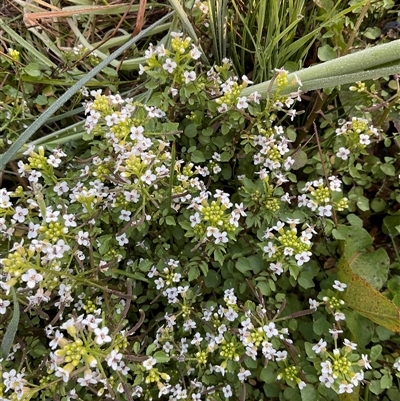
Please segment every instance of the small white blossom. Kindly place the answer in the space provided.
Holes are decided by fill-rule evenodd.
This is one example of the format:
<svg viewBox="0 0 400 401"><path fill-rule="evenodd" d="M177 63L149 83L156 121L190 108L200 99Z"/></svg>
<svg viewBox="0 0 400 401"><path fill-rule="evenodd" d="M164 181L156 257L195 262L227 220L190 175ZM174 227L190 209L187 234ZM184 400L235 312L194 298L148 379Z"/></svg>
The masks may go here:
<svg viewBox="0 0 400 401"><path fill-rule="evenodd" d="M350 153L350 150L347 149L341 146L336 154L337 157L343 160L347 160Z"/></svg>
<svg viewBox="0 0 400 401"><path fill-rule="evenodd" d="M163 69L170 73L174 73L173 72L177 66L177 63L169 58L168 57L165 61L165 63L163 65Z"/></svg>
<svg viewBox="0 0 400 401"><path fill-rule="evenodd" d="M340 280L335 280L333 286L333 288L341 292L342 292L346 289L347 285L346 284L339 281Z"/></svg>

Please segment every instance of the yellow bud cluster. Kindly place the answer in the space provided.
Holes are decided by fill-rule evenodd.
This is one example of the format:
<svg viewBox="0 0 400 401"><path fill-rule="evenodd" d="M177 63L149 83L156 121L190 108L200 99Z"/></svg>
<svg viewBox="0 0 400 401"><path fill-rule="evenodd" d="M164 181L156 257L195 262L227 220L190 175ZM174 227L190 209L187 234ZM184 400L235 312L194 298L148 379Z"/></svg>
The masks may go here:
<svg viewBox="0 0 400 401"><path fill-rule="evenodd" d="M330 190L326 187L320 187L315 190L311 192L311 196L312 194L315 198L315 201L318 203L325 203L330 201Z"/></svg>
<svg viewBox="0 0 400 401"><path fill-rule="evenodd" d="M65 232L65 228L63 224L59 222L51 222L47 227L45 226L40 227L40 231L44 234L46 240L53 243L57 242L60 238Z"/></svg>

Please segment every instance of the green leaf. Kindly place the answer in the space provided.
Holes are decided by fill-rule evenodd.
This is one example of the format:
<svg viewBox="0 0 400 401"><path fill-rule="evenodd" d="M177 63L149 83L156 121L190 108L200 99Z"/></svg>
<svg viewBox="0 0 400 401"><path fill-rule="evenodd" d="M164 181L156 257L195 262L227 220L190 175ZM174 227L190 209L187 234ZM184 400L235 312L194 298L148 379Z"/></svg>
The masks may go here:
<svg viewBox="0 0 400 401"><path fill-rule="evenodd" d="M300 392L302 401L316 401L318 398L318 394L314 387L310 384L307 384Z"/></svg>
<svg viewBox="0 0 400 401"><path fill-rule="evenodd" d="M383 220L383 230L385 234L389 234L390 236L394 237L400 234L400 214L398 213L391 216L386 216Z"/></svg>
<svg viewBox="0 0 400 401"><path fill-rule="evenodd" d="M109 251L110 247L110 243L113 237L112 235L108 234L106 235L104 235L99 238L98 241L100 244L98 250L101 255L103 255Z"/></svg>
<svg viewBox="0 0 400 401"><path fill-rule="evenodd" d="M378 395L383 392L384 389L382 389L380 384L380 380L372 380L370 384L369 389L373 394Z"/></svg>
<svg viewBox="0 0 400 401"><path fill-rule="evenodd" d="M400 332L400 309L394 303L379 292L370 284L353 271L350 264L358 254L354 254L349 257L349 253L345 250L344 254L341 258L337 266L338 272L338 279L342 282L347 284L346 290L342 296L348 307L353 309L362 315L374 322L387 328L392 331Z"/></svg>
<svg viewBox="0 0 400 401"><path fill-rule="evenodd" d="M43 106L47 104L48 102L48 98L46 96L42 95L38 95L35 99L35 101L34 99L35 104Z"/></svg>
<svg viewBox="0 0 400 401"><path fill-rule="evenodd" d="M266 368L262 369L262 370L260 374L260 380L266 383L268 383L270 384L275 382L276 380L277 375L273 367L271 366L267 366Z"/></svg>
<svg viewBox="0 0 400 401"><path fill-rule="evenodd" d="M372 336L374 332L374 324L370 320L353 310L349 310L346 314L346 323L351 333L354 337L356 343L361 347L365 347L371 340ZM382 327L378 326L377 329Z"/></svg>
<svg viewBox="0 0 400 401"><path fill-rule="evenodd" d="M386 163L387 164L382 164L380 167L381 171L385 173L386 175L390 176L394 176L396 175L396 171L394 166L392 164Z"/></svg>
<svg viewBox="0 0 400 401"><path fill-rule="evenodd" d="M198 267L193 265L192 265L189 270L188 275L188 280L191 281L192 281L198 278L200 274L200 271Z"/></svg>
<svg viewBox="0 0 400 401"><path fill-rule="evenodd" d="M354 214L350 214L346 217L348 221L352 226L355 226L363 228L363 222L361 218Z"/></svg>
<svg viewBox="0 0 400 401"><path fill-rule="evenodd" d="M203 153L199 150L195 150L192 154L191 156L191 160L195 163L198 163L205 162L206 159L205 158Z"/></svg>
<svg viewBox="0 0 400 401"><path fill-rule="evenodd" d="M173 216L167 216L165 219L166 224L170 226L176 226L176 224L175 220Z"/></svg>
<svg viewBox="0 0 400 401"><path fill-rule="evenodd" d="M301 168L304 167L308 160L307 154L304 151L300 150L294 154L293 159L295 160L293 164L292 169L296 170Z"/></svg>
<svg viewBox="0 0 400 401"><path fill-rule="evenodd" d="M197 136L197 129L195 124L189 124L184 130L184 135L188 137L189 138L195 138L193 137Z"/></svg>
<svg viewBox="0 0 400 401"><path fill-rule="evenodd" d="M157 361L157 363L165 363L169 361L170 359L170 357L163 351L156 351L153 356Z"/></svg>
<svg viewBox="0 0 400 401"><path fill-rule="evenodd" d="M333 49L332 47L326 44L326 45L321 46L318 50L318 57L321 61L325 61L332 60L337 58L337 54Z"/></svg>
<svg viewBox="0 0 400 401"><path fill-rule="evenodd" d="M315 286L313 280L314 274L310 272L306 271L302 271L299 276L298 281L299 284L302 288L307 289L312 288Z"/></svg>
<svg viewBox="0 0 400 401"><path fill-rule="evenodd" d="M269 296L271 293L271 289L267 282L263 281L259 281L256 286L260 291L263 296Z"/></svg>
<svg viewBox="0 0 400 401"><path fill-rule="evenodd" d="M352 271L366 281L377 290L381 289L383 285L387 282L390 262L390 259L385 250L382 248L372 252L366 252L366 249L370 248L372 244L372 239L366 230L360 227L354 226L347 226L339 225L338 229L346 241L345 257L350 261Z"/></svg>
<svg viewBox="0 0 400 401"><path fill-rule="evenodd" d="M370 356L371 361L375 361L381 356L382 352L382 346L379 344L377 344L371 347Z"/></svg>
<svg viewBox="0 0 400 401"><path fill-rule="evenodd" d="M220 249L216 249L214 252L214 258L222 267L223 265L224 259L224 255L223 255L221 250Z"/></svg>
<svg viewBox="0 0 400 401"><path fill-rule="evenodd" d="M369 209L369 200L365 197L363 196L359 196L357 199L357 206L358 206L360 210L364 211L368 211Z"/></svg>
<svg viewBox="0 0 400 401"><path fill-rule="evenodd" d="M381 34L381 30L377 27L368 27L363 34L366 38L373 40L377 39L380 35Z"/></svg>
<svg viewBox="0 0 400 401"><path fill-rule="evenodd" d="M10 353L15 337L18 327L20 316L19 304L16 293L14 288L12 286L11 290L13 298L13 314L11 319L8 325L1 344L1 354L4 359L8 357Z"/></svg>
<svg viewBox="0 0 400 401"><path fill-rule="evenodd" d="M149 356L150 356L157 347L158 346L154 343L153 343L149 345L146 350L146 355Z"/></svg>
<svg viewBox="0 0 400 401"><path fill-rule="evenodd" d="M380 384L381 388L387 389L391 388L393 383L392 376L387 374L384 374L380 380Z"/></svg>
<svg viewBox="0 0 400 401"><path fill-rule="evenodd" d="M24 69L25 72L30 76L35 77L39 77L41 74L40 65L32 62L33 63L29 63Z"/></svg>
<svg viewBox="0 0 400 401"><path fill-rule="evenodd" d="M263 263L262 256L259 254L255 255L253 255L247 258L243 257L239 258L236 263L236 267L240 272L245 273L251 271L257 274L261 271Z"/></svg>
<svg viewBox="0 0 400 401"><path fill-rule="evenodd" d="M213 270L209 270L207 274L204 279L204 282L207 288L216 288L220 285L221 281L221 277L218 273Z"/></svg>

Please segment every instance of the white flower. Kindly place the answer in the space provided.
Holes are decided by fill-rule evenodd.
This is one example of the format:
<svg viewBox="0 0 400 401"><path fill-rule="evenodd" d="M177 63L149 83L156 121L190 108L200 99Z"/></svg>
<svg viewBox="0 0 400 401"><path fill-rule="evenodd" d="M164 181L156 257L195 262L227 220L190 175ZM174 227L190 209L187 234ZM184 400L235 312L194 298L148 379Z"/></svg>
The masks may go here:
<svg viewBox="0 0 400 401"><path fill-rule="evenodd" d="M283 350L285 351L277 351L276 354L276 361L283 361L287 359L287 351Z"/></svg>
<svg viewBox="0 0 400 401"><path fill-rule="evenodd" d="M324 361L326 362L321 362L321 370L323 375L331 374L332 372L332 365L330 361Z"/></svg>
<svg viewBox="0 0 400 401"><path fill-rule="evenodd" d="M369 145L371 142L369 136L365 134L361 134L360 137L360 144L365 145Z"/></svg>
<svg viewBox="0 0 400 401"><path fill-rule="evenodd" d="M324 384L329 389L334 382L334 378L333 377L326 374L322 374L324 375L319 376L319 381Z"/></svg>
<svg viewBox="0 0 400 401"><path fill-rule="evenodd" d="M77 241L79 245L88 246L89 246L90 243L89 238L89 233L87 232L79 231L77 237Z"/></svg>
<svg viewBox="0 0 400 401"><path fill-rule="evenodd" d="M192 44L192 48L190 52L190 57L191 55L192 59L196 60L200 58L202 53L201 52L196 46Z"/></svg>
<svg viewBox="0 0 400 401"><path fill-rule="evenodd" d="M64 214L63 216L65 227L76 227L77 225L77 223L75 221L75 216L72 214Z"/></svg>
<svg viewBox="0 0 400 401"><path fill-rule="evenodd" d="M40 224L35 224L32 222L29 223L29 228L27 238L30 239L36 238L39 232L40 226Z"/></svg>
<svg viewBox="0 0 400 401"><path fill-rule="evenodd" d="M43 280L43 276L40 274L35 271L37 270L30 268L26 273L21 276L21 279L25 282L27 282L27 287L31 289L32 289L37 285L35 284Z"/></svg>
<svg viewBox="0 0 400 401"><path fill-rule="evenodd" d="M270 322L268 325L264 325L263 328L264 332L265 332L267 337L270 338L271 338L278 335L279 333L275 326L275 324L274 322Z"/></svg>
<svg viewBox="0 0 400 401"><path fill-rule="evenodd" d="M327 343L322 339L320 339L318 343L312 347L312 349L316 354L320 354L322 352L326 351L326 347Z"/></svg>
<svg viewBox="0 0 400 401"><path fill-rule="evenodd" d="M336 152L336 156L343 160L347 160L350 153L350 150L347 149L343 147L340 147L337 153Z"/></svg>
<svg viewBox="0 0 400 401"><path fill-rule="evenodd" d="M223 393L225 398L229 398L231 397L233 393L232 392L231 386L229 384L227 385L226 386L222 388Z"/></svg>
<svg viewBox="0 0 400 401"><path fill-rule="evenodd" d="M139 126L137 127L131 127L130 131L131 133L130 138L133 140L137 140L139 141L144 139L144 138L143 134L144 130L143 126Z"/></svg>
<svg viewBox="0 0 400 401"><path fill-rule="evenodd" d="M207 234L206 232L207 237L214 236L216 238L220 233L219 229L215 227L210 226L208 227L207 228Z"/></svg>
<svg viewBox="0 0 400 401"><path fill-rule="evenodd" d="M56 192L58 196L60 196L64 193L68 192L69 188L67 184L67 182L63 181L61 182L57 182L53 188L55 192Z"/></svg>
<svg viewBox="0 0 400 401"><path fill-rule="evenodd" d="M335 312L334 315L335 321L339 321L343 320L343 322L346 318L344 313L340 312Z"/></svg>
<svg viewBox="0 0 400 401"><path fill-rule="evenodd" d="M125 233L121 234L122 235L116 237L116 239L120 246L124 246L125 244L129 243L129 241L126 235L126 233Z"/></svg>
<svg viewBox="0 0 400 401"><path fill-rule="evenodd" d="M341 190L341 184L342 184L340 180L336 177L334 176L330 176L332 177L329 177L330 184L329 184L332 191L340 192Z"/></svg>
<svg viewBox="0 0 400 401"><path fill-rule="evenodd" d="M245 84L249 85L253 84L253 81L249 80L249 78L245 75L242 76L242 80Z"/></svg>
<svg viewBox="0 0 400 401"><path fill-rule="evenodd" d="M221 242L223 243L227 243L229 240L229 238L227 236L227 232L223 231L225 232L219 232L216 234L214 234L215 240L215 244L217 244Z"/></svg>
<svg viewBox="0 0 400 401"><path fill-rule="evenodd" d="M168 57L165 61L165 63L163 65L163 69L170 73L173 73L174 69L177 67L177 63L169 58Z"/></svg>
<svg viewBox="0 0 400 401"><path fill-rule="evenodd" d="M185 71L183 75L184 75L185 80L185 84L190 84L188 83L192 82L196 80L196 73L193 71Z"/></svg>
<svg viewBox="0 0 400 401"><path fill-rule="evenodd" d="M393 368L400 372L400 357L399 360L398 358L394 364L393 363Z"/></svg>
<svg viewBox="0 0 400 401"><path fill-rule="evenodd" d="M310 298L309 297L309 301L310 309L317 309L319 305L319 302Z"/></svg>
<svg viewBox="0 0 400 401"><path fill-rule="evenodd" d="M237 376L238 376L239 381L243 383L251 374L252 373L248 370L243 369L245 368L240 368L240 371Z"/></svg>
<svg viewBox="0 0 400 401"><path fill-rule="evenodd" d="M372 369L372 367L368 359L368 355L364 354L361 355L361 360L358 361L358 364L365 367L365 369Z"/></svg>
<svg viewBox="0 0 400 401"><path fill-rule="evenodd" d="M347 285L346 284L339 281L340 280L335 280L333 286L333 288L341 292L342 292L346 289Z"/></svg>
<svg viewBox="0 0 400 401"><path fill-rule="evenodd" d="M339 334L343 333L343 330L333 329L329 329L329 332L332 336L335 341L337 339Z"/></svg>
<svg viewBox="0 0 400 401"><path fill-rule="evenodd" d="M116 350L112 350L110 354L106 357L106 359L108 366L112 368L113 370L117 370L119 365L117 364L121 361L122 357L122 354L117 352ZM146 361L142 362L144 366L144 364L147 360Z"/></svg>
<svg viewBox="0 0 400 401"><path fill-rule="evenodd" d="M132 211L128 211L123 209L124 210L121 210L120 214L119 219L127 222L130 220L131 212Z"/></svg>
<svg viewBox="0 0 400 401"><path fill-rule="evenodd" d="M276 249L273 245L272 242L268 242L267 246L264 247L263 250L265 253L268 253L268 256L271 257L276 253Z"/></svg>
<svg viewBox="0 0 400 401"><path fill-rule="evenodd" d="M352 393L353 391L353 384L349 383L347 384L343 384L342 382L339 387L339 394L348 393Z"/></svg>
<svg viewBox="0 0 400 401"><path fill-rule="evenodd" d="M2 315L6 313L6 308L10 305L10 301L6 300L2 300L0 297L0 314L2 314Z"/></svg>
<svg viewBox="0 0 400 401"><path fill-rule="evenodd" d="M96 328L95 327L94 332L96 336L95 338L95 342L100 345L104 344L105 343L113 341L109 335L108 336L109 330L107 327L103 327L102 329L98 328Z"/></svg>
<svg viewBox="0 0 400 401"><path fill-rule="evenodd" d="M281 275L283 272L282 263L280 262L276 262L278 263L271 263L269 267L272 271L274 273L278 275Z"/></svg>
<svg viewBox="0 0 400 401"><path fill-rule="evenodd" d="M157 178L157 176L150 171L152 170L146 170L145 174L141 177L141 180L147 184L147 185L151 185Z"/></svg>
<svg viewBox="0 0 400 401"><path fill-rule="evenodd" d="M244 109L248 107L247 98L246 96L243 96L238 98L237 107L239 109Z"/></svg>
<svg viewBox="0 0 400 401"><path fill-rule="evenodd" d="M328 217L332 216L332 206L330 205L324 205L326 206L322 206L318 207L319 215L320 216L324 217L324 216Z"/></svg>
<svg viewBox="0 0 400 401"><path fill-rule="evenodd" d="M157 362L155 358L151 357L148 358L148 359L143 362L143 366L144 366L146 370L148 370L152 369L152 368Z"/></svg>
<svg viewBox="0 0 400 401"><path fill-rule="evenodd" d="M252 93L248 96L248 100L257 104L260 104L261 94L256 91Z"/></svg>
<svg viewBox="0 0 400 401"><path fill-rule="evenodd" d="M310 255L311 257L312 253L308 251L305 251L300 254L296 254L295 257L298 266L302 266L302 265L310 260Z"/></svg>
<svg viewBox="0 0 400 401"><path fill-rule="evenodd" d="M17 206L15 209L15 214L13 215L13 219L18 222L22 224L25 220L25 218L28 214L28 209Z"/></svg>
<svg viewBox="0 0 400 401"><path fill-rule="evenodd" d="M298 197L298 205L299 207L306 206L308 202L307 196L304 194L299 196Z"/></svg>
<svg viewBox="0 0 400 401"><path fill-rule="evenodd" d="M346 338L345 337L344 342L343 340L345 346L350 348L351 350L355 350L357 348L357 344L350 341Z"/></svg>
<svg viewBox="0 0 400 401"><path fill-rule="evenodd" d="M222 114L228 111L228 107L226 103L222 103L218 108L217 111Z"/></svg>

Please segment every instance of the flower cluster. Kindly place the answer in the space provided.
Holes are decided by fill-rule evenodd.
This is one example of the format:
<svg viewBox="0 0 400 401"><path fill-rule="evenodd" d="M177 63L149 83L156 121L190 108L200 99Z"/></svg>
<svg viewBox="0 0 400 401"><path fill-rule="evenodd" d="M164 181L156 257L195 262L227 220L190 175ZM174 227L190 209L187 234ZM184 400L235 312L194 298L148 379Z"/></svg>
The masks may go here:
<svg viewBox="0 0 400 401"><path fill-rule="evenodd" d="M252 374L246 367L248 359L255 361L261 358L275 366L277 371L284 370L289 358L287 351L281 349L291 343L287 329L280 327L271 320L263 306L249 303L244 307L240 305L233 289L225 289L223 298L225 306L209 302L199 311L189 306L196 300L189 295L175 305L181 310L164 314L165 323L157 331L156 341L151 348L153 355L142 364L147 370L147 376L142 384L136 387L133 395L139 397L149 393L155 393L153 383L157 384L159 398L163 395L169 395L171 400L185 398L193 400L200 400L213 394L228 398L237 398L243 390L244 384ZM187 379L184 387L167 375L166 362L177 364ZM299 368L292 378L301 388L306 384L299 378ZM195 379L202 372L202 380ZM156 356L163 361L157 363ZM209 387L204 383L213 383ZM179 342L173 339L179 337ZM157 286L157 280L153 283Z"/></svg>
<svg viewBox="0 0 400 401"><path fill-rule="evenodd" d="M228 242L230 238L233 239L232 235L238 230L241 216L246 216L243 204L235 204L235 209L229 213L228 209L232 208L233 204L230 200L229 194L217 189L213 197L214 200L210 200L211 193L207 191L202 191L199 196L193 199L189 207L196 211L190 218L190 224L196 237L201 240L210 240L216 244Z"/></svg>
<svg viewBox="0 0 400 401"><path fill-rule="evenodd" d="M345 121L336 131L337 138L336 139L337 157L343 160L347 160L351 152L352 153L360 153L375 140L380 138L380 131L368 123L368 120L360 118L354 117L349 121Z"/></svg>
<svg viewBox="0 0 400 401"><path fill-rule="evenodd" d="M306 193L298 196L298 207L306 207L318 213L319 216L324 217L331 217L333 213L333 210L342 211L348 207L348 199L342 196L342 182L335 176L328 177L329 183L329 187L325 185L323 179L316 180L306 183L302 191Z"/></svg>
<svg viewBox="0 0 400 401"><path fill-rule="evenodd" d="M276 225L266 230L263 237L267 242L267 245L261 245L265 256L269 260L273 260L274 262L270 264L270 269L275 275L280 275L289 268L289 265L292 265L294 261L299 268L309 261L312 254L310 251L312 244L311 240L314 234L316 234L315 230L309 226L304 230L300 232L300 236L298 236L298 230L295 226L301 222L295 219L292 219L287 221L288 225L287 227L284 222L278 221Z"/></svg>
<svg viewBox="0 0 400 401"><path fill-rule="evenodd" d="M353 352L357 349L357 345L347 339L344 339L342 348L336 348L337 338L337 330L331 330L335 340L335 347L331 353L327 349L327 342L322 339L311 348L315 353L320 356L321 360L319 364L319 373L320 371L319 381L328 388L331 388L339 394L348 393L352 393L354 388L358 386L364 379L364 373L363 368L367 369L371 369L370 363L366 354L362 354L360 359L359 355Z"/></svg>

